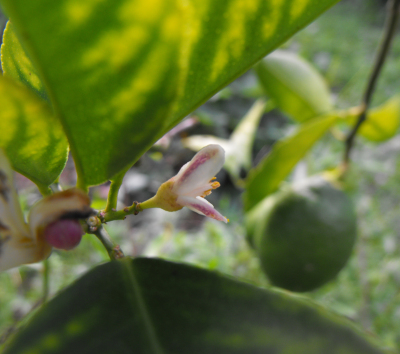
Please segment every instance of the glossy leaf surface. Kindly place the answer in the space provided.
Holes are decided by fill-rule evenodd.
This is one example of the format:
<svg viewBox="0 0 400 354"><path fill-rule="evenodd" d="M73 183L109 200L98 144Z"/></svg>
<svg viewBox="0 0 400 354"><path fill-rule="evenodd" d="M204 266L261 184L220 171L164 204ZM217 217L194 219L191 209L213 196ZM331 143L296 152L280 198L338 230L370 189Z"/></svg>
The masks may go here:
<svg viewBox="0 0 400 354"><path fill-rule="evenodd" d="M270 54L254 67L261 84L270 98L273 99L278 107L296 121L302 122L319 115L324 114L332 110L332 103L329 90L325 81L321 75L307 62L295 54L287 51L279 50Z"/></svg>
<svg viewBox="0 0 400 354"><path fill-rule="evenodd" d="M305 155L314 144L318 140L325 134L327 130L337 122L338 117L334 115L328 115L323 117L317 117L301 125L298 130L294 134L283 140L276 143L269 154L261 160L259 164L250 172L246 184L246 191L244 197L245 209L249 210L270 194L276 191L280 184L287 176L293 168Z"/></svg>
<svg viewBox="0 0 400 354"><path fill-rule="evenodd" d="M1 62L3 74L23 83L25 85L29 87L41 97L46 100L48 100L47 94L45 91L44 86L35 68L22 47L15 33L11 22L8 22L4 31L3 38L3 42L1 46Z"/></svg>
<svg viewBox="0 0 400 354"><path fill-rule="evenodd" d="M50 354L69 353L189 353L240 353L335 354L339 353L358 354L377 354L381 352L359 334L349 322L312 304L307 300L277 291L268 291L204 270L187 265L173 263L157 259L139 259L132 260L126 259L122 262L112 262L98 267L87 274L52 300L31 319L30 323L15 336L6 348L4 354L17 353L23 354L32 353Z"/></svg>
<svg viewBox="0 0 400 354"><path fill-rule="evenodd" d="M44 83L55 110L62 121L71 146L81 185L92 185L102 183L133 163L159 138L188 114L219 90L292 35L334 4L338 0L264 0L188 0L149 0L83 1L77 0L39 0L27 2L23 0L0 0L10 18L18 35Z"/></svg>
<svg viewBox="0 0 400 354"><path fill-rule="evenodd" d="M0 76L0 146L4 148L14 169L33 181L41 188L45 188L57 178L64 168L68 155L68 147L67 140L62 130L60 122L53 116L46 102L41 99L27 88L7 77Z"/></svg>

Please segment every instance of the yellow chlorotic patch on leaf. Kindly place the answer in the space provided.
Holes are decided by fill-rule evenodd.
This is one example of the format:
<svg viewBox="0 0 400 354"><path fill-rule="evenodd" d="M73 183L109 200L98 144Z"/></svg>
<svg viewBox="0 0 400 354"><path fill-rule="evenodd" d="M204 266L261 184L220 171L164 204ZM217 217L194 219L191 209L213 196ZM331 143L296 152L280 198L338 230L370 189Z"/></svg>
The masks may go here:
<svg viewBox="0 0 400 354"><path fill-rule="evenodd" d="M110 98L108 111L113 115L113 122L122 122L129 119L128 113L136 110L145 104L149 95L153 90L158 88L158 82L160 82L164 76L168 75L169 69L165 61L160 61L159 58L168 58L172 55L169 45L164 46L158 46L155 51L151 52L141 67L136 74L129 87L125 87L111 98ZM105 121L104 123L108 125L110 122Z"/></svg>
<svg viewBox="0 0 400 354"><path fill-rule="evenodd" d="M99 39L96 44L87 50L83 55L81 63L83 67L89 68L96 65L102 64L107 66L110 71L117 67L129 62L133 58L138 55L144 44L147 43L150 38L150 33L146 29L146 27L139 25L133 25L119 30L109 31L101 37Z"/></svg>
<svg viewBox="0 0 400 354"><path fill-rule="evenodd" d="M169 16L165 18L161 26L161 32L162 36L165 41L175 41L179 40L181 36L182 26L182 19L179 13L177 13Z"/></svg>
<svg viewBox="0 0 400 354"><path fill-rule="evenodd" d="M269 3L269 12L264 16L262 28L263 39L265 40L271 37L275 32L279 23L281 18L282 8L283 7L282 0L270 0Z"/></svg>
<svg viewBox="0 0 400 354"><path fill-rule="evenodd" d="M84 0L86 1L78 0L71 0L66 2L65 11L66 17L66 22L74 26L79 25L85 22L89 18L92 13L94 5L100 4L103 0Z"/></svg>
<svg viewBox="0 0 400 354"><path fill-rule="evenodd" d="M236 59L240 57L244 50L245 46L245 42L246 24L252 17L255 14L258 7L258 1L250 1L248 2L240 0L232 2L227 12L224 16L228 21L226 29L221 34L217 51L213 64L210 79L213 81L220 75L221 71L225 68L232 58Z"/></svg>
<svg viewBox="0 0 400 354"><path fill-rule="evenodd" d="M188 0L183 1L182 11L185 21L182 28L183 28L183 44L181 47L182 58L181 63L181 69L187 69L189 61L189 58L192 53L192 49L194 44L198 42L201 38L203 26L207 25L205 20L204 22L204 18L209 10L210 2L209 0L205 0L195 6Z"/></svg>
<svg viewBox="0 0 400 354"><path fill-rule="evenodd" d="M154 25L159 22L170 23L159 32L165 37L174 36L178 31L179 22L175 13L169 16L167 12L166 3L159 0L151 0L147 1L139 1L124 3L118 10L118 20L122 25L112 30L111 29L101 36L84 54L81 62L84 67L90 67L101 64L106 66L110 71L127 64L131 61L139 57L147 44L153 40L157 40L154 31ZM164 31L172 31L172 33L164 33ZM171 23L171 19L173 19L174 24Z"/></svg>
<svg viewBox="0 0 400 354"><path fill-rule="evenodd" d="M308 0L296 0L293 6L291 6L290 11L290 21L294 21L303 14L303 13L310 1Z"/></svg>
<svg viewBox="0 0 400 354"><path fill-rule="evenodd" d="M166 6L167 2L163 0L138 0L134 1L125 2L121 8L119 12L119 18L124 22L134 22L133 19L149 25L153 25L157 23L159 19L165 16ZM173 0L169 0L170 2L175 1Z"/></svg>

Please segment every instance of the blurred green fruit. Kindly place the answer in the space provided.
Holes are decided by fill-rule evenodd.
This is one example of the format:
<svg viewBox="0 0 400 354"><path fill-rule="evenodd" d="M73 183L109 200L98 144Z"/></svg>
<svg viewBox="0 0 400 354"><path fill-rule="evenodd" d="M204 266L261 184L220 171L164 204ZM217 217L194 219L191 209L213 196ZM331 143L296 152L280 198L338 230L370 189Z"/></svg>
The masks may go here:
<svg viewBox="0 0 400 354"><path fill-rule="evenodd" d="M303 292L312 290L321 286L335 277L344 266L350 257L356 237L356 215L352 202L345 193L321 176L315 176L281 190L265 199L261 202L247 214L247 228L249 240L258 253L264 271L274 285L293 291Z"/></svg>

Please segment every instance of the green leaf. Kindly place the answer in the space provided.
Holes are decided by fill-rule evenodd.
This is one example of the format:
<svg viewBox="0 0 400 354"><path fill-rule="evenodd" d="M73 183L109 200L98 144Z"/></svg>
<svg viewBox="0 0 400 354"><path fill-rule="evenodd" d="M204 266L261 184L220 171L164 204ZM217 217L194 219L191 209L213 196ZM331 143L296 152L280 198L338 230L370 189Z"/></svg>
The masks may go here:
<svg viewBox="0 0 400 354"><path fill-rule="evenodd" d="M52 114L46 102L41 99L30 90L9 78L0 76L0 147L4 148L14 169L33 181L42 190L51 184L57 178L64 168L68 155L68 144L59 122Z"/></svg>
<svg viewBox="0 0 400 354"><path fill-rule="evenodd" d="M229 173L234 181L239 182L241 167L248 171L251 167L252 163L252 148L255 134L261 118L264 112L273 108L272 104L267 106L263 100L257 100L247 114L240 122L235 129L229 139L222 139L217 137L206 135L197 135L191 136L181 140L184 146L193 150L197 151L210 144L218 144L222 146L225 151L225 162L224 167Z"/></svg>
<svg viewBox="0 0 400 354"><path fill-rule="evenodd" d="M102 183L133 163L166 132L197 107L308 23L339 0L263 0L188 0L118 0L114 1L46 0L0 0L13 23L17 34L43 81L68 137L81 185L93 185Z"/></svg>
<svg viewBox="0 0 400 354"><path fill-rule="evenodd" d="M23 329L7 345L3 354L17 353L21 354L36 353L44 354L79 353L214 353L281 353L334 354L339 353L358 354L377 354L382 352L358 332L350 322L319 307L304 298L277 291L265 290L192 266L167 262L162 259L139 259L108 263L94 269L60 294L37 313Z"/></svg>
<svg viewBox="0 0 400 354"><path fill-rule="evenodd" d="M367 112L367 118L361 126L358 132L358 134L371 141L380 142L390 139L397 133L400 123L400 95L397 95L378 107L372 109ZM353 125L355 122L357 118L353 120Z"/></svg>
<svg viewBox="0 0 400 354"><path fill-rule="evenodd" d="M287 51L278 50L270 54L255 66L255 70L258 75L260 82L271 99L273 99L278 107L296 121L303 122L309 119L326 113L332 110L333 107L328 87L324 79L308 62L294 54Z"/></svg>
<svg viewBox="0 0 400 354"><path fill-rule="evenodd" d="M9 20L3 34L3 42L1 46L1 62L3 74L16 80L21 82L30 88L39 95L39 96L48 101L47 93L46 93L42 82L40 79L36 70L29 59L16 36L12 25Z"/></svg>
<svg viewBox="0 0 400 354"><path fill-rule="evenodd" d="M293 168L305 155L314 144L318 140L325 134L328 129L336 123L339 118L337 115L327 115L322 117L317 117L307 122L300 126L296 133L285 139L276 143L271 152L265 157L260 162L254 169L250 171L246 184L246 191L244 196L245 208L247 211L261 201L270 194L276 191L282 181L290 172Z"/></svg>

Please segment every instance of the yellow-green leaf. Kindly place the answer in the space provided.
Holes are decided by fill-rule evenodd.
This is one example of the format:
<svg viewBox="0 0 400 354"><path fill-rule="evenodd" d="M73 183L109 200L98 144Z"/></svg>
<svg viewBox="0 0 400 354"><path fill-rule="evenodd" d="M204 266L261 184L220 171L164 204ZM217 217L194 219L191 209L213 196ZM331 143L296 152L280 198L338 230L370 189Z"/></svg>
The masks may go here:
<svg viewBox="0 0 400 354"><path fill-rule="evenodd" d="M358 132L358 134L369 140L376 142L381 142L390 139L397 133L400 123L400 95L397 95L378 107L372 109L368 111L366 121L361 126Z"/></svg>
<svg viewBox="0 0 400 354"><path fill-rule="evenodd" d="M260 162L254 169L250 171L246 184L246 191L244 197L245 209L249 210L270 194L276 191L283 179L286 178L295 165L299 162L314 144L318 140L323 136L328 129L336 123L339 118L335 115L329 115L321 117L317 117L307 122L300 126L296 133L285 139L276 143L271 152L264 158Z"/></svg>
<svg viewBox="0 0 400 354"><path fill-rule="evenodd" d="M63 169L67 159L68 145L59 121L52 114L47 103L40 98L27 88L7 77L0 76L0 146L5 149L14 169L33 181L42 189L51 184L59 175Z"/></svg>
<svg viewBox="0 0 400 354"><path fill-rule="evenodd" d="M15 27L15 31L42 79L57 114L61 120L69 141L81 185L92 185L104 182L131 165L155 142L189 113L308 23L339 0L218 0L104 0L56 0L0 0Z"/></svg>
<svg viewBox="0 0 400 354"><path fill-rule="evenodd" d="M48 100L43 84L39 77L37 72L26 54L14 32L11 22L9 21L7 24L3 34L3 42L1 46L1 62L3 74L21 82L35 91L40 96L44 99Z"/></svg>
<svg viewBox="0 0 400 354"><path fill-rule="evenodd" d="M255 66L255 70L263 87L270 98L274 100L279 109L287 114L296 121L302 122L319 115L329 112L332 108L332 103L329 90L325 81L321 75L307 62L295 54L287 51L279 50L270 54Z"/></svg>

